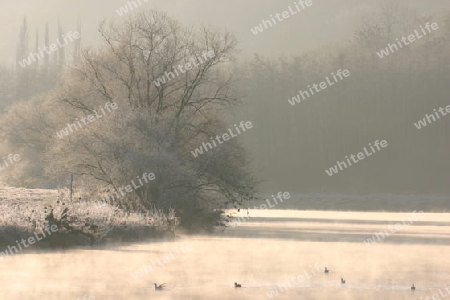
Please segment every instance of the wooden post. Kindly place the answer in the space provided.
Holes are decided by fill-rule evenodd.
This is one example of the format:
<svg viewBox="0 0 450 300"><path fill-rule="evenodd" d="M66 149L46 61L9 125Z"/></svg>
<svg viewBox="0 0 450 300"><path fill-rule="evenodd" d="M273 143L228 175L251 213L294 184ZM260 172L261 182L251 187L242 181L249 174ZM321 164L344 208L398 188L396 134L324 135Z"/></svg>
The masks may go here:
<svg viewBox="0 0 450 300"><path fill-rule="evenodd" d="M70 200L72 203L73 193L73 173L71 173L70 176Z"/></svg>

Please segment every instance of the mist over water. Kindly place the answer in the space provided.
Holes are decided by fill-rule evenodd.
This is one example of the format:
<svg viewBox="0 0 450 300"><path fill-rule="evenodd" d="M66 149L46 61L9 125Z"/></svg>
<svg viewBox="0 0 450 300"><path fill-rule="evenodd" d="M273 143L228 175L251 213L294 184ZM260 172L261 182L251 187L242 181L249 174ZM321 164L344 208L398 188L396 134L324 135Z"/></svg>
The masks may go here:
<svg viewBox="0 0 450 300"><path fill-rule="evenodd" d="M450 277L450 259L443 254L449 251L449 214L425 214L423 219L370 246L364 245L363 240L384 229L386 225L408 219L409 213L370 213L279 210L263 211L250 210L250 219L238 226L210 235L185 237L172 241L157 240L139 244L108 246L96 249L76 249L58 252L28 253L11 257L2 262L1 283L0 290L6 299L76 299L86 295L92 295L100 299L267 299L270 291L300 275L304 275L304 281L279 294L276 299L385 299L408 299L431 295L448 284ZM137 279L131 276L144 265L150 265L172 252L173 259L167 263L156 263L157 267ZM154 282L167 284L167 290L156 292L153 287ZM192 244L192 250L178 256L174 254L187 244ZM243 285L241 289L235 289L232 284L236 281ZM412 282L418 287L413 296L410 288ZM322 263L331 271L326 276L323 272ZM346 278L346 284L341 286L340 277Z"/></svg>
<svg viewBox="0 0 450 300"><path fill-rule="evenodd" d="M0 236L0 299L138 299L378 299L442 299L450 295L450 161L449 157L450 135L450 3L446 0L244 0L109 0L41 0L0 1Z"/></svg>

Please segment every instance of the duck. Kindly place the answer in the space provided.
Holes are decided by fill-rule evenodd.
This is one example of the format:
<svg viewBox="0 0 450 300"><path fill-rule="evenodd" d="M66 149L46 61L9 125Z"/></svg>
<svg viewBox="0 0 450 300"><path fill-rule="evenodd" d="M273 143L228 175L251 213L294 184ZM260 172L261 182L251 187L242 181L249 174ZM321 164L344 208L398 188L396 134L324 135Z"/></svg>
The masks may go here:
<svg viewBox="0 0 450 300"><path fill-rule="evenodd" d="M155 283L154 282L155 290L162 290L165 288L165 284L167 283L160 284L162 285L158 285Z"/></svg>
<svg viewBox="0 0 450 300"><path fill-rule="evenodd" d="M324 273L327 274L328 274L330 270L329 269L328 270L326 266L324 269Z"/></svg>
<svg viewBox="0 0 450 300"><path fill-rule="evenodd" d="M414 286L414 282L411 287L411 290L415 290L417 288Z"/></svg>
<svg viewBox="0 0 450 300"><path fill-rule="evenodd" d="M241 284L239 284L235 282L235 284L234 282L235 288L241 288L242 287Z"/></svg>
<svg viewBox="0 0 450 300"><path fill-rule="evenodd" d="M341 276L341 284L345 284L346 282Z"/></svg>

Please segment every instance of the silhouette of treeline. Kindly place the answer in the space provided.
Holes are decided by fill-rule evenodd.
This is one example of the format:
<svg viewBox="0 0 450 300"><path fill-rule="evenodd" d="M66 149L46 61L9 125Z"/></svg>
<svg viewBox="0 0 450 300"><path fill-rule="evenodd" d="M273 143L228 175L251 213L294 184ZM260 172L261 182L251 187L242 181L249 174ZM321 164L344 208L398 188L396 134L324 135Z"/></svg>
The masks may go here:
<svg viewBox="0 0 450 300"><path fill-rule="evenodd" d="M46 46L48 49L51 44L55 44L55 41L59 39L62 40L62 36L66 33L63 28L59 18L58 21L58 28L57 33L54 39L50 40L49 22L46 23L45 27L44 44L39 38L39 30L36 28L34 47L31 47L30 42L30 31L28 27L28 23L26 18L24 18L19 35L19 41L17 46L16 61L18 62L27 58L31 52L37 53ZM61 68L66 65L66 47L58 47L57 51L44 55L43 62L37 61L31 64L35 69L42 63L44 66L55 65ZM73 62L77 61L79 57L81 49L81 38L74 41L72 46L73 50L72 52ZM77 30L81 35L81 20L77 19ZM21 67L18 64L17 68Z"/></svg>
<svg viewBox="0 0 450 300"><path fill-rule="evenodd" d="M267 59L257 55L242 69L246 76L243 85L249 99L244 115L254 123L255 132L245 142L254 159L254 164L263 170L261 177L266 180L264 191L287 190L294 192L397 193L444 193L450 191L449 176L450 117L444 116L419 131L413 124L439 108L450 104L450 16L448 12L432 15L420 16L394 1L387 1L369 16L363 16L360 26L351 40L325 47L289 58ZM337 161L344 161L346 156L355 155L377 139L387 141L389 146L381 152L373 155L331 177L326 174L325 170L335 165ZM351 76L293 106L287 102L301 91L308 90L308 85L318 84L339 69L349 69ZM419 31L428 22L438 22L439 29L381 60L375 53L385 48L388 44Z"/></svg>
<svg viewBox="0 0 450 300"><path fill-rule="evenodd" d="M10 104L29 99L32 97L48 91L55 87L61 76L64 66L76 62L79 58L81 54L81 38L74 40L73 44L64 47L60 47L55 51L49 54L44 52L44 46L55 44L57 39L62 40L62 35L66 33L60 21L57 22L57 29L53 34L48 22L45 25L44 36L40 35L39 29L36 28L34 35L28 24L27 18L24 18L19 32L17 45L15 67L11 69L5 66L0 66L0 83L1 87L0 100L0 111L3 111ZM31 53L38 53L41 49L45 55L42 59L31 60L32 64L23 67L18 64L28 58ZM81 35L81 20L77 19L77 30ZM71 55L71 59L66 59L66 55Z"/></svg>

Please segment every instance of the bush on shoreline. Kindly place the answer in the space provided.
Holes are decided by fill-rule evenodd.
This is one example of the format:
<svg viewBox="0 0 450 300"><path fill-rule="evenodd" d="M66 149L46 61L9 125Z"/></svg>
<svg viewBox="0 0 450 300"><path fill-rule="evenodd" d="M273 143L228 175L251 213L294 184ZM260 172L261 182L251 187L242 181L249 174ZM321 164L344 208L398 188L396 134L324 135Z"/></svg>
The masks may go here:
<svg viewBox="0 0 450 300"><path fill-rule="evenodd" d="M43 242L37 243L32 247L64 247L103 244L107 241L138 241L150 238L174 236L179 223L172 209L168 213L164 213L160 210L155 209L144 212L128 212L115 206L78 199L71 202L64 195L64 191L55 199L11 199L3 199L0 203L0 246L14 245L16 240L26 239L35 233L40 233L48 226L54 225L58 226L58 231Z"/></svg>

